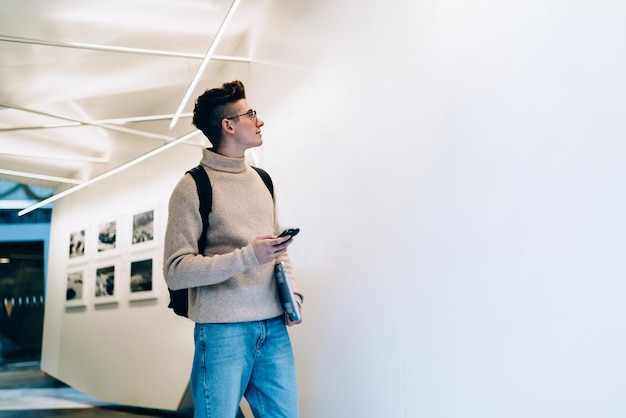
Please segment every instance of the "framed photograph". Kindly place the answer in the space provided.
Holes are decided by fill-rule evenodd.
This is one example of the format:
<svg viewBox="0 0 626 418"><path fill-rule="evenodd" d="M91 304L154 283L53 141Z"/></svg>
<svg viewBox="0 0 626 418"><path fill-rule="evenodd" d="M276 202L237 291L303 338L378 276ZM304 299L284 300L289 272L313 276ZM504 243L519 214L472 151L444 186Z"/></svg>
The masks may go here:
<svg viewBox="0 0 626 418"><path fill-rule="evenodd" d="M94 300L96 304L117 302L118 298L117 299L118 292L117 288L118 284L116 280L118 271L117 264L113 259L97 264L95 273Z"/></svg>
<svg viewBox="0 0 626 418"><path fill-rule="evenodd" d="M129 298L131 300L148 299L157 297L156 286L156 282L159 276L158 262L156 258L155 252L142 252L131 257L130 262Z"/></svg>
<svg viewBox="0 0 626 418"><path fill-rule="evenodd" d="M85 306L85 294L86 270L86 265L76 266L67 269L66 301L66 306L70 307L81 306Z"/></svg>
<svg viewBox="0 0 626 418"><path fill-rule="evenodd" d="M113 219L111 220L105 221L98 224L98 234L97 249L98 255L107 254L117 250L117 235L119 223L117 219Z"/></svg>
<svg viewBox="0 0 626 418"><path fill-rule="evenodd" d="M69 240L69 259L72 260L82 259L85 255L86 235L86 229L82 229L70 233Z"/></svg>
<svg viewBox="0 0 626 418"><path fill-rule="evenodd" d="M155 237L155 208L134 213L132 217L132 245L138 245L150 243L154 243Z"/></svg>

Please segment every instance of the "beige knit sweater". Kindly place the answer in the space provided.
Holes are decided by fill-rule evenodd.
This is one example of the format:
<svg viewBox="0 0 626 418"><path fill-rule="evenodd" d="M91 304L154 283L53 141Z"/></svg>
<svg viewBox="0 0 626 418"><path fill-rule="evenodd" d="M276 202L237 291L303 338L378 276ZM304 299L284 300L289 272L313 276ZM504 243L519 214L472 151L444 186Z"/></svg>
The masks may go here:
<svg viewBox="0 0 626 418"><path fill-rule="evenodd" d="M250 244L258 235L278 233L274 204L271 195L259 175L245 163L245 158L229 158L205 149L201 161L210 179L213 196L207 236L207 245L203 255L199 255L197 243L202 230L202 222L199 212L199 199L194 180L190 175L185 175L174 189L170 198L168 219L164 247L164 276L169 289L189 288L189 318L195 322L204 323L227 323L270 319L284 313L279 301L273 273L274 263L259 265ZM285 253L278 258L276 262L285 261L292 279L293 275L288 257Z"/></svg>

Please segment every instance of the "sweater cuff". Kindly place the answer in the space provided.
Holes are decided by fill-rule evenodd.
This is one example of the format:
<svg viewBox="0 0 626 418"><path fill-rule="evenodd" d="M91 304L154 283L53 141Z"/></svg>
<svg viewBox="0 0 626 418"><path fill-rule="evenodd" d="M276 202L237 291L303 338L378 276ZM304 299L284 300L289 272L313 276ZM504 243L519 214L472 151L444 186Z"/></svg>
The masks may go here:
<svg viewBox="0 0 626 418"><path fill-rule="evenodd" d="M303 303L303 299L304 301L303 295L299 293L295 293L294 291L294 296L296 296L299 300L300 305L304 304Z"/></svg>
<svg viewBox="0 0 626 418"><path fill-rule="evenodd" d="M260 264L252 248L252 244L251 243L244 247L243 249L244 257L246 266L251 266L255 267L260 265Z"/></svg>

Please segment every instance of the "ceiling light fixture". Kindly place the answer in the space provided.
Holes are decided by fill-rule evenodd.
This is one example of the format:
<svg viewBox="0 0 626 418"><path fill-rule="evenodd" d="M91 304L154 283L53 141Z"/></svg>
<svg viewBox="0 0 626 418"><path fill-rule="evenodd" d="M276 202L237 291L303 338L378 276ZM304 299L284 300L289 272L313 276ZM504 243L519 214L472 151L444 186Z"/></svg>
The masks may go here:
<svg viewBox="0 0 626 418"><path fill-rule="evenodd" d="M225 31L227 26L241 0L234 0L225 18L219 28L208 51L198 69L191 83L188 88L186 93L170 124L170 130L175 126L182 111L206 67L213 56L215 50Z"/></svg>
<svg viewBox="0 0 626 418"><path fill-rule="evenodd" d="M80 48L103 51L112 52L131 53L136 54L185 58L195 58L197 59L204 58L205 55L193 53L185 53L172 51L156 50L140 48L134 48L113 46L99 45L83 43L71 43L70 46L74 46ZM250 62L250 57L240 57L217 55L213 55L212 59L227 61L244 62Z"/></svg>
<svg viewBox="0 0 626 418"><path fill-rule="evenodd" d="M0 200L0 210L10 210L14 211L23 209L33 204L33 199L29 200ZM45 207L48 208L48 206ZM50 207L51 209L51 204Z"/></svg>
<svg viewBox="0 0 626 418"><path fill-rule="evenodd" d="M0 106L2 106L22 111L54 118L84 125L92 126L122 132L129 133L135 135L159 139L165 141L171 141L176 139L170 136L152 133L123 127L119 126L99 123L75 119L40 111L6 103L0 103Z"/></svg>
<svg viewBox="0 0 626 418"><path fill-rule="evenodd" d="M127 123L136 122L144 122L153 121L166 120L172 118L174 114L163 114L161 115L143 116L131 117L119 118L104 120L100 120L96 122L98 123L123 124ZM188 118L192 117L192 113L185 113L180 115L181 118Z"/></svg>
<svg viewBox="0 0 626 418"><path fill-rule="evenodd" d="M65 183L74 184L79 184L82 182L79 180L59 177L39 174L31 173L16 171L12 170L0 169L0 174L12 176L28 178L49 181Z"/></svg>
<svg viewBox="0 0 626 418"><path fill-rule="evenodd" d="M163 145L124 164L90 179L63 191L39 202L18 212L18 216L22 216L43 206L91 185L123 171L135 165L185 141L199 133L201 131L195 130L181 137Z"/></svg>
<svg viewBox="0 0 626 418"><path fill-rule="evenodd" d="M36 158L52 160L51 159L70 161L86 162L95 163L107 163L109 159L102 157L92 157L76 155L59 155L39 153L33 153L14 151L4 151L0 150L0 155L5 155L22 158Z"/></svg>
<svg viewBox="0 0 626 418"><path fill-rule="evenodd" d="M96 125L102 125L107 124L120 125L128 123L150 122L152 121L169 120L175 115L171 114L161 114L163 115L142 116L97 120L92 121L90 122ZM49 124L36 126L24 126L9 128L0 128L0 132L5 132L27 130L62 128L82 126L86 126L80 122L68 122L66 123ZM192 117L192 113L183 113L179 118L188 118Z"/></svg>
<svg viewBox="0 0 626 418"><path fill-rule="evenodd" d="M100 51L105 52L113 52L134 54L171 57L178 58L187 58L202 59L205 55L201 54L159 50L139 48L124 47L83 43L76 42L72 43L64 43L25 38L0 35L0 41L58 47ZM250 57L238 57L219 55L213 55L212 59L217 60L239 62L250 62Z"/></svg>

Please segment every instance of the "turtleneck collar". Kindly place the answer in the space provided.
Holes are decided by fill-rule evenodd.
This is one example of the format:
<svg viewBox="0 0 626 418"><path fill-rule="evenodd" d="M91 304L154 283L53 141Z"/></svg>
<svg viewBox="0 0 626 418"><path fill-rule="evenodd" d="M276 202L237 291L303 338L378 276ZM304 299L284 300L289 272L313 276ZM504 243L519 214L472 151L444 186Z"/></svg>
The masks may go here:
<svg viewBox="0 0 626 418"><path fill-rule="evenodd" d="M213 151L209 148L204 148L202 157L201 164L215 170L233 173L238 173L246 170L246 162L245 157L239 158L226 157Z"/></svg>

